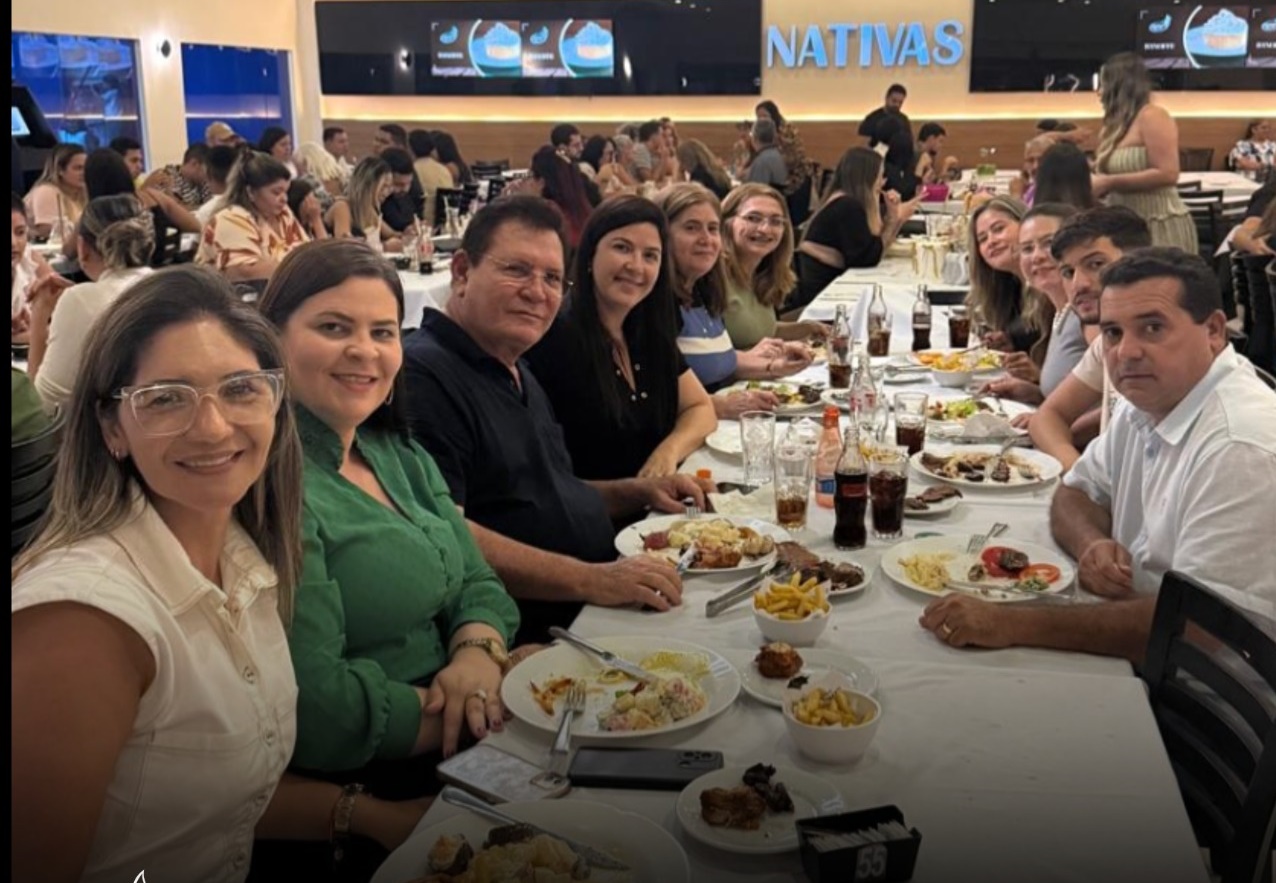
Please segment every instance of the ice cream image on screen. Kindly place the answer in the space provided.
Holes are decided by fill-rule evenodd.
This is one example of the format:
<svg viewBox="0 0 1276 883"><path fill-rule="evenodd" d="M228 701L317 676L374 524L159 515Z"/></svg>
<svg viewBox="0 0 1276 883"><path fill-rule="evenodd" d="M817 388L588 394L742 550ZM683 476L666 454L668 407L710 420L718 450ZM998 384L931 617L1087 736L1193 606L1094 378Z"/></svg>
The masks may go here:
<svg viewBox="0 0 1276 883"><path fill-rule="evenodd" d="M1172 24L1172 16L1168 14L1161 19L1151 22L1148 27L1149 32L1155 34L1161 34L1166 32Z"/></svg>
<svg viewBox="0 0 1276 883"><path fill-rule="evenodd" d="M459 36L459 32L457 27L454 25L439 36L439 42L445 45L449 45L455 42Z"/></svg>
<svg viewBox="0 0 1276 883"><path fill-rule="evenodd" d="M502 22L497 22L487 33L483 39L486 55L493 62L499 64L519 61L521 54L521 40L518 34Z"/></svg>
<svg viewBox="0 0 1276 883"><path fill-rule="evenodd" d="M610 63L613 51L613 39L610 33L595 22L589 21L575 36L576 54L583 63L600 65Z"/></svg>
<svg viewBox="0 0 1276 883"><path fill-rule="evenodd" d="M1201 42L1192 50L1202 54L1221 56L1237 56L1246 54L1248 45L1248 22L1226 9L1222 9L1211 17L1202 27L1193 29L1191 36Z"/></svg>
<svg viewBox="0 0 1276 883"><path fill-rule="evenodd" d="M549 36L549 32L548 28L543 26L530 37L530 43L535 46L539 46L544 45L547 41Z"/></svg>
<svg viewBox="0 0 1276 883"><path fill-rule="evenodd" d="M1272 19L1263 23L1260 27L1264 33L1276 33L1276 19Z"/></svg>

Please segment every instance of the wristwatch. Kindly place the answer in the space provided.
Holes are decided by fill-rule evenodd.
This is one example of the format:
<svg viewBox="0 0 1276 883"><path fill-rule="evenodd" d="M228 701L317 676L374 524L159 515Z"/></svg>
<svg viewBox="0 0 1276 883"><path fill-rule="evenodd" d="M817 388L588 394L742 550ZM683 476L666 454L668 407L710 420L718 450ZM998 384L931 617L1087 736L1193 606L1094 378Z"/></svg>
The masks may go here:
<svg viewBox="0 0 1276 883"><path fill-rule="evenodd" d="M510 658L508 652L499 640L487 637L481 637L462 640L452 648L450 658L454 658L459 651L466 648L475 647L483 650L496 663L503 673L507 672L510 667Z"/></svg>

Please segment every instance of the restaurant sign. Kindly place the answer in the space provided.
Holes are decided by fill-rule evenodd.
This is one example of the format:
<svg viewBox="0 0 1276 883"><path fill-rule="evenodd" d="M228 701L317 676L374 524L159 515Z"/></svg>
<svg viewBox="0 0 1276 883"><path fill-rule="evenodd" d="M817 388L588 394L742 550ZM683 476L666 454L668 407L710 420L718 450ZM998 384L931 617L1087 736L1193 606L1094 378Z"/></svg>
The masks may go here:
<svg viewBox="0 0 1276 883"><path fill-rule="evenodd" d="M808 67L841 69L849 66L897 68L912 65L919 67L956 65L965 53L965 25L957 20L944 20L930 28L919 22L902 22L894 26L884 23L835 23L823 25L789 26L787 30L777 25L770 25L767 35L767 67L798 68Z"/></svg>

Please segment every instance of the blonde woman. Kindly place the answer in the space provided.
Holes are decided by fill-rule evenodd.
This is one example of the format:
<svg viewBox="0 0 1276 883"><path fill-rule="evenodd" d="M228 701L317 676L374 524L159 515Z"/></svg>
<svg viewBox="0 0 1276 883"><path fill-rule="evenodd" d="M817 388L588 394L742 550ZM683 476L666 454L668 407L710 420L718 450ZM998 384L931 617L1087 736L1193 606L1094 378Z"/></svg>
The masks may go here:
<svg viewBox="0 0 1276 883"><path fill-rule="evenodd" d="M916 200L902 205L895 191L882 192L885 181L883 157L877 152L864 147L852 147L844 153L836 169L831 190L809 223L806 234L798 248L798 263L801 279L797 296L788 303L789 308L803 307L808 304L847 268L878 266L886 249L895 241L902 225L917 205Z"/></svg>
<svg viewBox="0 0 1276 883"><path fill-rule="evenodd" d="M1177 247L1191 254L1198 252L1198 239L1194 222L1175 187L1180 174L1177 126L1168 112L1151 103L1151 83L1144 61L1135 53L1121 53L1108 60L1100 71L1100 95L1104 116L1093 179L1093 194L1110 205L1128 206L1149 224L1154 245Z"/></svg>
<svg viewBox="0 0 1276 883"><path fill-rule="evenodd" d="M344 192L343 176L338 161L319 144L314 142L304 142L297 148L293 158L298 171L297 179L305 181L311 185L312 191L324 212L328 211L337 197Z"/></svg>
<svg viewBox="0 0 1276 883"><path fill-rule="evenodd" d="M77 144L59 144L50 153L41 176L24 199L31 226L30 233L33 239L44 240L52 236L64 238L74 229L87 202L84 173L87 156L85 149Z"/></svg>
<svg viewBox="0 0 1276 883"><path fill-rule="evenodd" d="M392 251L402 247L397 235L382 219L381 206L392 190L393 180L390 167L380 158L368 157L359 162L352 173L345 197L336 201L325 218L328 228L332 230L334 238L354 238L366 240L376 251Z"/></svg>
<svg viewBox="0 0 1276 883"><path fill-rule="evenodd" d="M827 336L828 328L819 322L778 322L777 310L796 286L796 277L791 267L794 250L794 235L784 197L769 185L750 183L735 188L723 203L724 239L724 262L727 278L727 300L724 319L735 350L749 350L766 338L797 340Z"/></svg>
<svg viewBox="0 0 1276 883"><path fill-rule="evenodd" d="M150 273L149 264L156 244L152 215L135 197L116 195L96 198L90 202L80 219L76 240L78 264L90 281L63 290L55 277L34 288L31 303L32 322L29 373L46 405L62 405L70 399L88 335L96 319L130 287Z"/></svg>
<svg viewBox="0 0 1276 883"><path fill-rule="evenodd" d="M1022 202L1010 196L996 196L980 205L972 212L969 228L970 290L966 301L978 326L985 345L1006 352L1028 352L1040 336L1040 329L1031 325L1025 317L1025 292L1018 252L1018 240L1021 222L1027 210Z"/></svg>
<svg viewBox="0 0 1276 883"><path fill-rule="evenodd" d="M720 199L724 199L730 191L732 186L729 174L704 143L696 139L689 138L682 141L676 148L677 161L689 180L702 185L711 191Z"/></svg>

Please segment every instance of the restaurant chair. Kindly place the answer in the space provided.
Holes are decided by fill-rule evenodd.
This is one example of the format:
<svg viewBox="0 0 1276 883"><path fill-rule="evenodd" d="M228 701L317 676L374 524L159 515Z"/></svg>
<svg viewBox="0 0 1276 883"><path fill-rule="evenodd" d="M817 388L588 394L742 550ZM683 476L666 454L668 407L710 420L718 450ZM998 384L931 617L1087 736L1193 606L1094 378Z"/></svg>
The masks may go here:
<svg viewBox="0 0 1276 883"><path fill-rule="evenodd" d="M1202 190L1182 195L1182 198L1187 207L1197 229L1199 253L1207 262L1211 262L1219 244L1225 239L1228 230L1224 228L1223 190Z"/></svg>
<svg viewBox="0 0 1276 883"><path fill-rule="evenodd" d="M1180 181L1175 184L1176 188L1181 195L1189 195L1194 191L1200 191L1202 187L1200 180L1195 180L1191 181Z"/></svg>
<svg viewBox="0 0 1276 883"><path fill-rule="evenodd" d="M11 444L11 554L15 556L36 532L51 498L54 473L56 469L56 458L65 422L65 412L59 411L52 415L49 427L34 437Z"/></svg>
<svg viewBox="0 0 1276 883"><path fill-rule="evenodd" d="M487 160L477 161L471 164L471 171L475 178L501 178L503 172L509 170L510 164L509 159L502 159L500 160Z"/></svg>
<svg viewBox="0 0 1276 883"><path fill-rule="evenodd" d="M1214 148L1193 148L1189 147L1179 149L1180 170L1188 172L1201 172L1211 170L1213 166Z"/></svg>
<svg viewBox="0 0 1276 883"><path fill-rule="evenodd" d="M1210 862L1221 883L1250 883L1271 879L1271 860L1276 814L1276 725L1272 710L1276 692L1276 638L1258 620L1194 579L1172 571L1165 574L1159 592L1142 677L1148 687L1151 706L1199 844L1210 850ZM1208 634L1203 645L1200 633L1186 634L1189 624Z"/></svg>
<svg viewBox="0 0 1276 883"><path fill-rule="evenodd" d="M1255 365L1269 371L1276 370L1276 304L1267 269L1270 259L1265 255L1243 255L1238 259L1244 270L1247 289L1248 303L1246 330L1250 337L1248 356Z"/></svg>
<svg viewBox="0 0 1276 883"><path fill-rule="evenodd" d="M191 255L182 253L182 231L172 226L165 226L162 230L158 230L157 224L157 234L154 252L152 256L151 267L158 268L179 264L191 260Z"/></svg>

